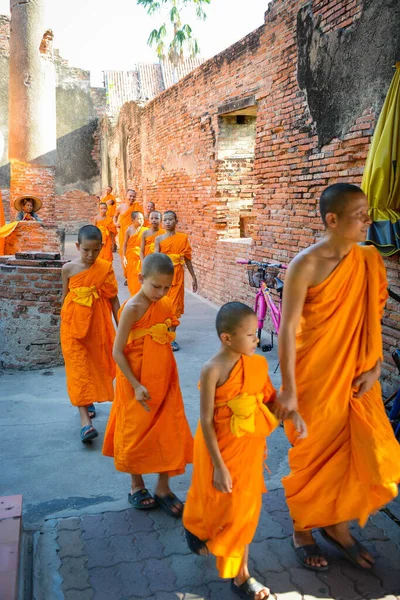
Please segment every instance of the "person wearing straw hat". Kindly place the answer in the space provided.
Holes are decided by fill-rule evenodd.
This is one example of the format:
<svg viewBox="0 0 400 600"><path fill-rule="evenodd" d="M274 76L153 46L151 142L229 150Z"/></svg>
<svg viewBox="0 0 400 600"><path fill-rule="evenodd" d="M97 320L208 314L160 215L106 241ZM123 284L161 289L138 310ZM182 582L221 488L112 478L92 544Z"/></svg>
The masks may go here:
<svg viewBox="0 0 400 600"><path fill-rule="evenodd" d="M18 211L16 218L17 221L27 221L34 220L39 222L43 221L38 217L37 213L42 206L42 202L38 198L34 197L23 197L16 199L14 203L14 208Z"/></svg>

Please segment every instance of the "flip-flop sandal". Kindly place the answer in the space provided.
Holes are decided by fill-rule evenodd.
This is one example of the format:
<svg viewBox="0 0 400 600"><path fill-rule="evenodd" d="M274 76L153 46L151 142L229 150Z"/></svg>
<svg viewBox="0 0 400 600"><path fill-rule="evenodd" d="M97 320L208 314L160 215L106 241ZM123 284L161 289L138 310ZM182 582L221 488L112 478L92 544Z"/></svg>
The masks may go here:
<svg viewBox="0 0 400 600"><path fill-rule="evenodd" d="M300 564L305 568L311 571L325 571L329 570L329 565L314 566L308 563L306 560L315 557L323 557L323 553L319 547L316 543L310 544L305 545L296 547L292 539L292 545L296 555L296 557Z"/></svg>
<svg viewBox="0 0 400 600"><path fill-rule="evenodd" d="M255 597L255 595L263 590L268 590L268 594L265 599L270 598L272 594L268 588L259 582L253 577L249 577L245 582L238 586L234 583L234 579L231 579L231 587L232 591L240 597L246 599Z"/></svg>
<svg viewBox="0 0 400 600"><path fill-rule="evenodd" d="M189 548L193 553L204 556L210 554L206 543L185 528L184 529L187 543Z"/></svg>
<svg viewBox="0 0 400 600"><path fill-rule="evenodd" d="M174 342L171 342L171 347L174 353L175 352L181 350L179 345L176 341L172 341Z"/></svg>
<svg viewBox="0 0 400 600"><path fill-rule="evenodd" d="M149 510L157 508L157 504L154 500L153 496L150 494L146 488L144 488L132 494L130 492L128 495L128 502L133 505L134 508L140 510ZM154 502L150 504L142 504L146 500L153 500Z"/></svg>
<svg viewBox="0 0 400 600"><path fill-rule="evenodd" d="M181 518L183 511L183 504L179 498L175 494L171 492L171 493L164 497L159 496L155 494L154 498L161 509L169 515L175 518ZM182 505L182 508L178 509L175 511L172 510L172 507L177 505L178 503Z"/></svg>
<svg viewBox="0 0 400 600"><path fill-rule="evenodd" d="M94 427L90 425L86 425L81 429L80 436L82 443L86 443L94 439L99 435L97 431Z"/></svg>
<svg viewBox="0 0 400 600"><path fill-rule="evenodd" d="M357 540L354 537L354 544L346 548L328 534L324 529L320 529L320 533L324 539L342 553L344 557L348 560L354 565L364 571L368 571L373 570L374 564L367 559L361 556L362 552L368 552L366 548ZM360 558L371 565L371 568L364 567L358 562L357 558Z"/></svg>
<svg viewBox="0 0 400 600"><path fill-rule="evenodd" d="M87 406L88 414L89 418L92 419L96 417L96 410L94 404L91 404Z"/></svg>

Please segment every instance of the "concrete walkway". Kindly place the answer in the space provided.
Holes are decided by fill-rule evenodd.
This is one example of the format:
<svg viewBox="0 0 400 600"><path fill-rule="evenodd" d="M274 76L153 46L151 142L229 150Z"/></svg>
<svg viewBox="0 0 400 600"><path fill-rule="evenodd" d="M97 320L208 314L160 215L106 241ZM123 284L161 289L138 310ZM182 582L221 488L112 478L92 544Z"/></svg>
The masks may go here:
<svg viewBox="0 0 400 600"><path fill-rule="evenodd" d="M33 535L33 597L37 600L123 600L144 598L192 600L197 599L225 600L233 597L227 583L218 579L213 557L204 558L191 555L183 538L181 524L160 511L139 512L128 506L129 476L115 471L112 460L101 456L101 446L110 406L101 405L95 422L101 436L88 447L79 442L79 420L77 412L70 404L66 393L64 368L44 371L7 373L1 374L0 427L0 495L23 494L25 530ZM253 573L272 588L279 599L290 600L320 598L347 599L392 599L400 596L400 526L382 511L373 517L361 535L367 546L378 558L375 574L365 573L349 565L332 550L327 550L333 563L329 574L306 572L296 562L290 543L291 525L279 479L287 472L287 440L279 427L270 438L268 464L272 474L265 477L270 494L265 495L261 521L250 552ZM199 412L197 383L202 365L219 346L214 330L215 306L191 294L186 294L187 310L177 334L182 350L176 354L188 420L194 433ZM171 481L174 491L184 499L190 482L191 468L186 474ZM394 502L390 507L391 515L400 518L400 503ZM267 354L272 372L277 364L276 353ZM152 490L156 478L148 476L145 483ZM115 265L119 280L122 285L120 265L116 256ZM127 297L126 287L121 285L121 300ZM68 256L73 256L73 248L67 243ZM279 386L279 375L273 375L275 385Z"/></svg>

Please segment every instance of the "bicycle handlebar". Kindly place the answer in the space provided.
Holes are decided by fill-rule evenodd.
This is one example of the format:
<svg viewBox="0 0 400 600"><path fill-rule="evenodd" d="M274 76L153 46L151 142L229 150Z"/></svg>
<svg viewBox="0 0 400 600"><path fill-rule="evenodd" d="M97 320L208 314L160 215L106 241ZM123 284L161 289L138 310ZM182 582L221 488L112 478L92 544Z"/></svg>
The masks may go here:
<svg viewBox="0 0 400 600"><path fill-rule="evenodd" d="M281 269L287 269L287 265L279 263L271 263L255 261L251 260L239 259L236 261L238 265L239 264L252 265L258 266L264 268L271 267L275 267Z"/></svg>

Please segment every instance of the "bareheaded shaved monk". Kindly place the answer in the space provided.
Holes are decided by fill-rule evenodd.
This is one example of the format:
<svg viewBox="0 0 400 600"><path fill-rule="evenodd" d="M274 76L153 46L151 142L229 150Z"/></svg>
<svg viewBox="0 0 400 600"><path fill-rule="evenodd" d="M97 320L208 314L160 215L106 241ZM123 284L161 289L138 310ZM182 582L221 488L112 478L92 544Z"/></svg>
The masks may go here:
<svg viewBox="0 0 400 600"><path fill-rule="evenodd" d="M90 420L95 416L94 402L113 401L113 380L115 376L115 364L111 354L115 333L112 321L112 314L117 324L119 306L117 282L110 262L99 258L102 245L102 233L97 226L87 225L79 229L77 247L80 257L66 264L62 268L61 346L64 357L68 392L72 404L78 407L81 421L81 441L85 444L99 435Z"/></svg>
<svg viewBox="0 0 400 600"><path fill-rule="evenodd" d="M171 300L166 296L171 285L174 273L172 261L166 255L152 254L144 260L140 276L141 290L126 302L120 312L120 320L113 350L113 355L117 364L116 393L105 435L103 454L114 457L115 469L131 474L131 489L127 499L136 509L145 510L159 506L169 515L177 518L182 515L183 504L170 489L169 478L184 473L187 464L192 462L193 440L185 415L177 368L170 344L175 335L169 329L178 322L173 312ZM143 474L159 473L153 497L145 486Z"/></svg>
<svg viewBox="0 0 400 600"><path fill-rule="evenodd" d="M140 258L142 262L146 256L153 253L155 249L155 238L165 233L165 230L161 228L161 224L162 216L161 212L155 210L150 213L150 225L147 231L144 232L141 238Z"/></svg>
<svg viewBox="0 0 400 600"><path fill-rule="evenodd" d="M128 188L125 202L121 203L117 208L114 217L114 221L118 230L119 230L118 236L119 250L125 278L125 285L127 285L126 274L126 268L123 261L123 254L122 250L127 228L131 225L131 214L135 211L143 212L142 204L136 201L136 192Z"/></svg>
<svg viewBox="0 0 400 600"><path fill-rule="evenodd" d="M144 224L147 228L148 227L150 226L150 215L155 209L155 203L152 201L148 201L146 204L145 208L144 217Z"/></svg>
<svg viewBox="0 0 400 600"><path fill-rule="evenodd" d="M282 389L280 400L286 410L300 410L308 428L308 439L296 439L291 424L286 425L287 436L294 447L289 452L290 474L283 479L287 502L294 525L293 545L298 559L306 569L321 571L329 568L328 561L314 541L311 529L320 528L323 537L355 565L370 570L374 561L372 555L350 534L349 523L355 519L363 527L371 515L397 496L397 483L400 479L400 449L384 411L379 381L382 352L381 320L387 296L387 281L382 259L375 247L358 245L364 241L370 222L367 198L358 186L339 182L325 189L320 200L320 211L327 233L322 240L300 253L291 263L286 276L282 318L279 336L279 352L282 375Z"/></svg>
<svg viewBox="0 0 400 600"><path fill-rule="evenodd" d="M100 259L108 260L109 262L113 262L113 248L115 244L115 237L117 233L116 227L112 218L108 215L106 203L102 202L99 205L99 214L94 217L93 222L94 225L99 228L102 234L102 239L103 245L99 255Z"/></svg>
<svg viewBox="0 0 400 600"><path fill-rule="evenodd" d="M265 488L263 472L266 449L266 438L278 424L275 414L277 405L276 394L268 374L268 364L264 357L255 354L258 342L257 334L257 318L253 310L240 302L230 302L222 307L217 314L216 327L221 344L219 351L203 367L200 380L200 422L195 436L193 477L185 505L183 519L188 545L193 552L203 555L212 552L216 557L220 577L231 579L231 589L242 598L263 599L270 595L269 589L250 576L248 565L249 546L257 528ZM306 435L305 425L299 414L295 411L287 414L302 437Z"/></svg>
<svg viewBox="0 0 400 600"><path fill-rule="evenodd" d="M126 231L123 247L123 255L124 265L127 270L127 279L129 292L132 297L134 295L140 290L141 286L139 279L139 275L141 272L141 263L140 254L141 238L144 232L147 231L147 227L143 227L144 221L144 217L142 213L134 210L131 215L132 224Z"/></svg>
<svg viewBox="0 0 400 600"><path fill-rule="evenodd" d="M113 218L115 214L116 208L116 199L113 193L112 192L113 190L112 186L107 186L105 194L101 201L102 202L106 203L107 207L107 216Z"/></svg>
<svg viewBox="0 0 400 600"><path fill-rule="evenodd" d="M165 233L155 238L155 252L160 252L166 254L171 258L175 269L174 278L170 289L168 295L171 299L174 311L178 319L184 312L184 267L185 263L192 278L192 288L194 293L198 290L197 280L191 260L192 256L192 249L187 235L176 231L178 220L175 211L167 210L163 216L163 225ZM173 352L181 349L175 339L172 345ZM171 330L175 331L176 327Z"/></svg>

